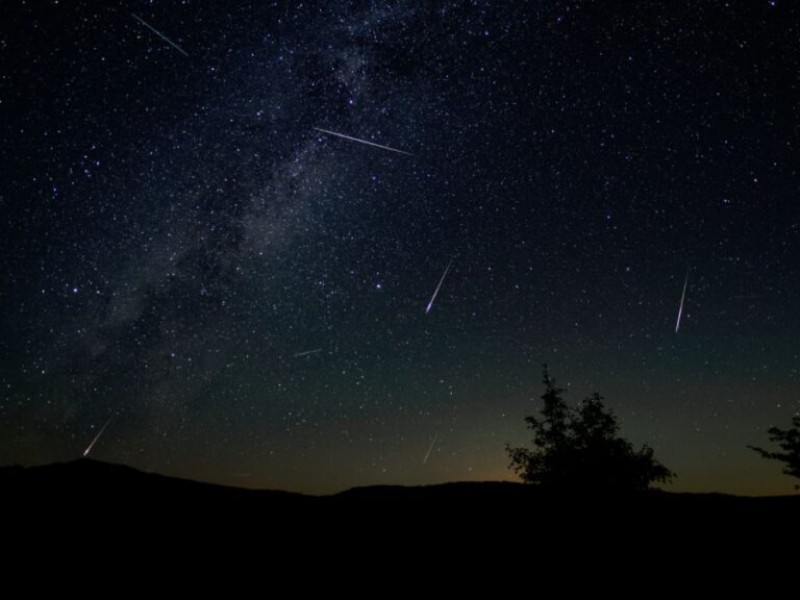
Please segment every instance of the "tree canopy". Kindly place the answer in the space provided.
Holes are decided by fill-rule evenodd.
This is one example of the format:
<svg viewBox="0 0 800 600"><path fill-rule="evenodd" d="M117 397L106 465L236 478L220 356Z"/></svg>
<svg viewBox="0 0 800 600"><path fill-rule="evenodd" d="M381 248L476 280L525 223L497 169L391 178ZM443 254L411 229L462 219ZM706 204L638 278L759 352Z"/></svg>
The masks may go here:
<svg viewBox="0 0 800 600"><path fill-rule="evenodd" d="M785 467L782 473L795 477L800 478L800 414L794 416L792 420L793 427L789 429L784 430L777 427L772 427L767 431L770 441L779 445L783 452L768 451L759 447L747 446L757 452L763 457L780 461L785 463ZM800 484L794 487L800 489Z"/></svg>
<svg viewBox="0 0 800 600"><path fill-rule="evenodd" d="M619 436L619 426L613 414L604 406L602 396L596 393L582 402L577 409L569 407L562 397L564 390L557 387L544 364L543 377L545 392L541 397L544 403L540 416L526 416L525 421L534 434L532 448L506 446L511 462L510 467L526 482L553 489L570 490L592 490L610 492L623 492L647 489L653 482L669 482L675 475L653 457L653 449L646 445L636 452L631 443Z"/></svg>

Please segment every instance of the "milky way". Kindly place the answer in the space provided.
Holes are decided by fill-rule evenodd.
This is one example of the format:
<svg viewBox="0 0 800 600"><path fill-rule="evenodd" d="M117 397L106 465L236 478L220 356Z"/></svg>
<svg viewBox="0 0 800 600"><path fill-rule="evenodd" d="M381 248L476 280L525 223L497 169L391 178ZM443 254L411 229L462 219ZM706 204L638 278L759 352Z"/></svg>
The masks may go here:
<svg viewBox="0 0 800 600"><path fill-rule="evenodd" d="M745 446L765 444L767 427L787 424L800 407L798 171L798 9L787 2L753 2L746 7L642 2L622 8L587 1L502 6L477 0L420 8L420 3L219 3L203 1L180 3L121 2L15 6L7 11L2 36L2 139L0 337L0 461L29 463L78 458L112 413L114 420L91 456L182 476L242 485L235 473L251 473L247 485L328 492L353 485L512 478L504 448L527 441L523 418L538 408L543 362L575 402L598 390L619 418L624 436L655 447L656 456L678 475L673 489L766 493L791 491L791 481ZM421 310L433 282L455 255L456 263L432 311ZM675 296L687 264L692 264L691 299L675 323Z"/></svg>

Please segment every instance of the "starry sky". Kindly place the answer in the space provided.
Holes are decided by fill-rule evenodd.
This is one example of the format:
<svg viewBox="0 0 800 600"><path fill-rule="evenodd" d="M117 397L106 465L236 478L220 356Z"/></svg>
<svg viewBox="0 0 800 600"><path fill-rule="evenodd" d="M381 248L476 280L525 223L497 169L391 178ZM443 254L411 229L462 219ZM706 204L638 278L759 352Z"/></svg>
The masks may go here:
<svg viewBox="0 0 800 600"><path fill-rule="evenodd" d="M523 418L540 407L541 365L545 362L572 404L599 390L632 443L647 443L678 478L666 489L759 494L792 492L794 482L746 444L768 446L767 427L787 426L800 409L800 173L800 8L790 2L413 2L14 1L4 4L0 43L0 463L36 464L78 458L106 424L90 456L169 474L227 484L326 493L357 485L512 479L504 446L529 442Z"/></svg>

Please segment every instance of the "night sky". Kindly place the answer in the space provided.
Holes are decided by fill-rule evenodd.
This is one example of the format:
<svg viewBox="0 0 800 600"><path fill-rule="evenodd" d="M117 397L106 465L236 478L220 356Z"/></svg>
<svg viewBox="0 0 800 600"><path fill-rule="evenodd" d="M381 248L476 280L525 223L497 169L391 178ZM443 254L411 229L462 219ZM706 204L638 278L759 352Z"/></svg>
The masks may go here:
<svg viewBox="0 0 800 600"><path fill-rule="evenodd" d="M667 489L758 494L792 492L794 481L746 445L768 446L767 427L787 426L800 409L800 7L791 2L232 2L23 2L4 2L0 41L0 464L33 464L77 459L105 424L91 457L169 474L228 484L322 493L358 485L513 479L504 446L530 442L523 418L540 407L542 363L547 363L572 404L599 390L632 443L653 445L656 457L679 476Z"/></svg>

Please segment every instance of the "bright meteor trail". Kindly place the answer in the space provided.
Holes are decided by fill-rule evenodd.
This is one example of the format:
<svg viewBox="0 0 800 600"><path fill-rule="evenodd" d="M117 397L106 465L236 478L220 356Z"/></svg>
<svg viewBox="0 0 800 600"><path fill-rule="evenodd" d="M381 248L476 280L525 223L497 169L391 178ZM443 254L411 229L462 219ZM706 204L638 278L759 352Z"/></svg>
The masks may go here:
<svg viewBox="0 0 800 600"><path fill-rule="evenodd" d="M675 329L675 333L678 333L683 310L686 293L688 284L688 280L689 270L687 269L686 275L683 287L677 318Z"/></svg>
<svg viewBox="0 0 800 600"><path fill-rule="evenodd" d="M294 358L296 358L313 354L321 352L324 349L321 348L299 352L294 354Z"/></svg>
<svg viewBox="0 0 800 600"><path fill-rule="evenodd" d="M429 302L425 311L425 315L429 313L439 292L444 280L446 277L453 261L453 258L451 258L439 281Z"/></svg>
<svg viewBox="0 0 800 600"><path fill-rule="evenodd" d="M387 150L406 155L413 156L411 153L375 143L363 139L352 137L347 135L324 129L314 127L315 130L331 135L352 141L376 147Z"/></svg>
<svg viewBox="0 0 800 600"><path fill-rule="evenodd" d="M173 47L184 55L188 57L188 53L175 43L163 34L149 24L140 17L133 13L131 14L134 18Z"/></svg>
<svg viewBox="0 0 800 600"><path fill-rule="evenodd" d="M103 426L99 431L90 444L86 449L83 454L84 457L87 457L91 451L93 447L99 439L115 416L113 414L106 422Z"/></svg>
<svg viewBox="0 0 800 600"><path fill-rule="evenodd" d="M423 459L422 464L426 464L433 449L438 439L438 434L435 434L431 443Z"/></svg>

